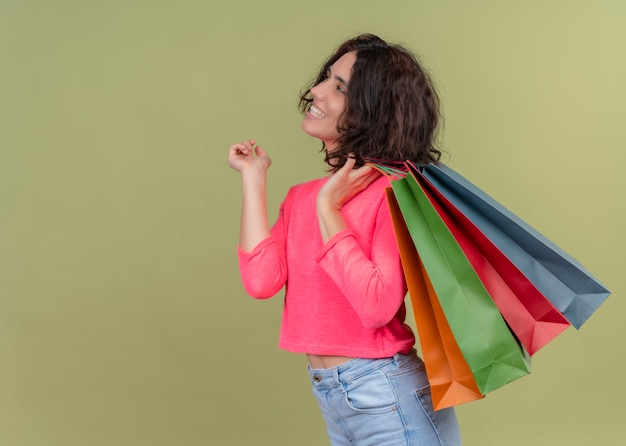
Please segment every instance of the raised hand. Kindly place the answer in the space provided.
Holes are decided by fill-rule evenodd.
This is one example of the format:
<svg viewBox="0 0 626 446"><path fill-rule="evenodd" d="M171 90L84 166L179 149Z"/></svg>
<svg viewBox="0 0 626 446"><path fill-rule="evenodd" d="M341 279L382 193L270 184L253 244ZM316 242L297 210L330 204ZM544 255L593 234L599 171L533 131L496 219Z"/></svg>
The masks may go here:
<svg viewBox="0 0 626 446"><path fill-rule="evenodd" d="M329 179L319 192L317 198L318 207L340 210L344 204L364 189L375 179L381 174L371 166L365 165L357 169L353 169L355 162L355 158L349 157L344 165L331 175Z"/></svg>
<svg viewBox="0 0 626 446"><path fill-rule="evenodd" d="M381 174L378 171L367 165L361 167L357 169L353 169L355 162L355 158L348 158L345 164L339 169L333 173L329 179L322 187L318 193L316 202L319 225L323 242L327 241L347 226L341 212L342 207L352 198L362 191L375 179Z"/></svg>
<svg viewBox="0 0 626 446"><path fill-rule="evenodd" d="M265 151L253 140L249 140L231 145L228 156L228 166L241 173L242 183L242 207L240 231L240 246L245 251L250 251L261 241L271 235L268 223L266 205L266 173L272 161Z"/></svg>
<svg viewBox="0 0 626 446"><path fill-rule="evenodd" d="M259 172L265 172L271 166L271 159L261 146L257 146L255 140L249 140L237 143L230 146L228 157L228 166L236 170L243 174L250 169L255 169Z"/></svg>

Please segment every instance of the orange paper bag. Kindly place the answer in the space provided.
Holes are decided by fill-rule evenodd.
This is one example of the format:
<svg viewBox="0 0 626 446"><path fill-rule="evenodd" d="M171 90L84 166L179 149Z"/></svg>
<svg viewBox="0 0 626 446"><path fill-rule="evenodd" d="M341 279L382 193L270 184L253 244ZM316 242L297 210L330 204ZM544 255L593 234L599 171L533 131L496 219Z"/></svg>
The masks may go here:
<svg viewBox="0 0 626 446"><path fill-rule="evenodd" d="M472 373L459 348L419 257L411 238L392 190L388 189L386 193L397 237L401 259L410 296L419 339L427 374L430 383L434 409L438 410L483 398Z"/></svg>

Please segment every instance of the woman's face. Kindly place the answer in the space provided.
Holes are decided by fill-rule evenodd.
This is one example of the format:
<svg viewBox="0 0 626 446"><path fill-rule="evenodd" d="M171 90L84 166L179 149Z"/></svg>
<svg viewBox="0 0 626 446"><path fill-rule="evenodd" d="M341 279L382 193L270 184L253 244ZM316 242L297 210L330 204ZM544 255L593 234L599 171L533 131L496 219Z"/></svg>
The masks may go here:
<svg viewBox="0 0 626 446"><path fill-rule="evenodd" d="M336 141L339 136L337 128L338 120L345 108L347 90L356 56L356 52L348 52L341 57L330 67L325 80L310 89L313 101L302 123L302 129L308 134L323 141L328 151L336 149Z"/></svg>

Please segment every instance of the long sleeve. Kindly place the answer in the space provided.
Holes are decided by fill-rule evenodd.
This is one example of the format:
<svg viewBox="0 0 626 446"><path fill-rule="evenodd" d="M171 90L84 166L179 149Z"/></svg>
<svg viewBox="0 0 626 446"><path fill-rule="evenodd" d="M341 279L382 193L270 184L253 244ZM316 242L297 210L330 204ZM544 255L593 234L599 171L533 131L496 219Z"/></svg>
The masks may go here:
<svg viewBox="0 0 626 446"><path fill-rule="evenodd" d="M284 286L285 290L279 347L290 351L324 355L337 355L370 358L387 357L396 353L409 351L416 341L410 327L404 323L405 315L404 299L406 291L394 230L384 191L389 184L384 178L374 182L342 208L342 214L349 228L337 234L327 242L323 243L316 212L316 196L327 179L323 178L291 187L281 206L278 218L270 230L270 236L260 242L248 253L239 248L239 264L244 287L251 296L262 299L276 295Z"/></svg>
<svg viewBox="0 0 626 446"><path fill-rule="evenodd" d="M272 297L280 291L286 283L288 270L285 249L285 216L284 209L285 203L283 202L280 208L279 215L271 230L271 236L263 240L249 252L244 251L238 246L238 255L239 267L243 285L247 293L258 299L264 299Z"/></svg>
<svg viewBox="0 0 626 446"><path fill-rule="evenodd" d="M317 259L320 266L343 293L357 314L365 327L376 328L386 325L396 314L403 302L406 291L395 233L387 203L383 199L380 203L371 238L371 247L368 255L358 241L353 230L349 228L338 233L325 244Z"/></svg>

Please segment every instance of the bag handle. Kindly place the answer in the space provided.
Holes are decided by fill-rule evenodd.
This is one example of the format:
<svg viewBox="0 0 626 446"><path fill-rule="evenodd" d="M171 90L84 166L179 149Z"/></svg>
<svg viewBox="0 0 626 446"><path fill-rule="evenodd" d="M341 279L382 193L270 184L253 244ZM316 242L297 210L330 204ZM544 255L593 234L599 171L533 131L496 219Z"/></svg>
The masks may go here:
<svg viewBox="0 0 626 446"><path fill-rule="evenodd" d="M383 160L371 158L363 158L367 165L369 165L380 172L387 177L397 179L405 178L410 172L422 172L425 166L421 164L417 164L409 160L404 161L388 160Z"/></svg>

